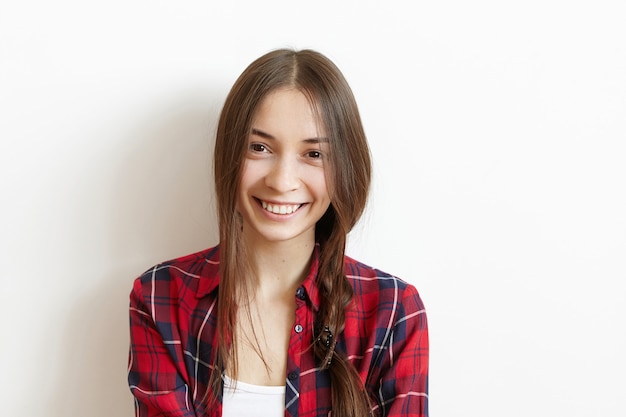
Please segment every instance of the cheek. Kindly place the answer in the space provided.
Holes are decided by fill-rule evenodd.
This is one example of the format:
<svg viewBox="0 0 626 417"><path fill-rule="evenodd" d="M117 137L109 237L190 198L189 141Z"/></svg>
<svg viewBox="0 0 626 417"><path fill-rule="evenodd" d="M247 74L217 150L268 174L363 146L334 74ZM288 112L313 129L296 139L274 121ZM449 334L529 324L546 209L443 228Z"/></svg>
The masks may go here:
<svg viewBox="0 0 626 417"><path fill-rule="evenodd" d="M236 193L239 195L245 194L253 184L255 180L254 177L255 170L253 166L252 168L249 163L245 162L242 167L239 183Z"/></svg>
<svg viewBox="0 0 626 417"><path fill-rule="evenodd" d="M242 169L240 177L239 182L235 191L235 207L236 211L240 213L242 209L242 205L246 197L247 192L249 188L250 179L249 170L245 168L247 164L243 163Z"/></svg>
<svg viewBox="0 0 626 417"><path fill-rule="evenodd" d="M328 180L329 176L329 172L323 172L317 181L316 189L319 190L318 194L325 197L329 202L333 199L331 197L332 193L332 181Z"/></svg>
<svg viewBox="0 0 626 417"><path fill-rule="evenodd" d="M331 196L333 195L333 190L335 182L335 172L332 162L330 158L324 161L323 170L322 168L323 173L322 178L323 176L324 187L327 194Z"/></svg>
<svg viewBox="0 0 626 417"><path fill-rule="evenodd" d="M322 176L321 178L316 181L314 185L315 189L315 192L318 198L324 202L329 204L331 199L330 196L330 191L324 177Z"/></svg>

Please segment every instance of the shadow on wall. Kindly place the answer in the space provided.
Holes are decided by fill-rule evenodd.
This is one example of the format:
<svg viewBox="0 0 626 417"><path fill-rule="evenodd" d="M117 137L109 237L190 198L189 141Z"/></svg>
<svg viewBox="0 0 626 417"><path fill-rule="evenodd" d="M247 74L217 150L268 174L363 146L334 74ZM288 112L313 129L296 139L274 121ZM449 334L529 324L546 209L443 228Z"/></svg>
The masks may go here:
<svg viewBox="0 0 626 417"><path fill-rule="evenodd" d="M87 245L90 240L106 239L102 245L109 252L100 254L94 270L84 271L84 279L94 283L86 295L67 308L69 321L63 324L63 355L55 366L58 370L54 397L50 403L50 417L82 416L104 417L133 415L133 401L128 389L126 377L128 352L128 298L134 278L156 263L208 247L217 241L217 226L214 219L212 169L212 153L215 127L221 103L210 94L201 101L185 98L150 117L124 140L123 153L118 149L110 149L111 174L110 183L103 184L100 191L103 216L102 237L81 231L77 241ZM84 186L95 187L88 177L99 177L93 172L85 172ZM94 190L77 190L90 194Z"/></svg>

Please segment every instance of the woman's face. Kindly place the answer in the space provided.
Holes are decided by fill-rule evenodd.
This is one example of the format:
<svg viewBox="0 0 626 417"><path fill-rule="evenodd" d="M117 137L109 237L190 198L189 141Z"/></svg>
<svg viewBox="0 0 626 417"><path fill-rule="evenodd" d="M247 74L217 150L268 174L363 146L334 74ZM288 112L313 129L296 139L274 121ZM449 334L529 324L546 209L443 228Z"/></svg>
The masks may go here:
<svg viewBox="0 0 626 417"><path fill-rule="evenodd" d="M237 208L243 218L243 231L247 238L251 238L260 243L287 241L295 243L312 243L315 238L315 225L330 206L330 198L325 175L324 165L329 163L329 145L325 133L305 95L296 89L279 89L269 94L260 104L253 119L238 192Z"/></svg>

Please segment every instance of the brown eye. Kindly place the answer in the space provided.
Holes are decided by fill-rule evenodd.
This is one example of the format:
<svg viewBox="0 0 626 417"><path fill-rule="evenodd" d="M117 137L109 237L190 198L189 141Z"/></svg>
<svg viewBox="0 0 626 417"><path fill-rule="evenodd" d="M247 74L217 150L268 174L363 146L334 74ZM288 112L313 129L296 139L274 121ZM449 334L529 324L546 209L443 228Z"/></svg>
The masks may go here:
<svg viewBox="0 0 626 417"><path fill-rule="evenodd" d="M256 152L264 152L266 151L266 147L262 144L257 143L253 143L251 144L250 145L250 150Z"/></svg>
<svg viewBox="0 0 626 417"><path fill-rule="evenodd" d="M319 151L309 151L308 153L308 157L314 159L321 159L322 157L322 153Z"/></svg>

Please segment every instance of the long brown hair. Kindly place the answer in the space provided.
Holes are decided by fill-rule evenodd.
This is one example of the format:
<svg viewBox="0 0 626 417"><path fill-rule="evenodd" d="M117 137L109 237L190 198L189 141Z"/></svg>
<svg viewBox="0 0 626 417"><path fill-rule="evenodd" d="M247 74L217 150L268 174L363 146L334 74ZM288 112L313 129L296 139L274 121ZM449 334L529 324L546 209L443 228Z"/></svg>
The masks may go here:
<svg viewBox="0 0 626 417"><path fill-rule="evenodd" d="M316 283L321 293L321 306L315 318L321 329L312 348L322 367L328 367L331 380L333 416L340 417L366 416L371 414L369 399L359 375L344 353L335 348L338 335L343 331L345 323L345 309L350 303L353 293L350 285L343 273L343 264L347 235L359 219L365 207L370 184L371 162L369 149L354 96L345 78L332 61L316 51L280 49L267 53L248 66L236 81L227 97L218 123L214 156L214 172L220 240L220 283L218 291L218 344L215 365L209 384L216 396L208 401L215 401L221 390L221 374L226 364L233 364L236 373L236 358L234 354L237 303L241 295L246 295L248 285L240 278L248 276L249 268L242 243L242 220L236 209L236 198L251 124L257 107L268 94L280 88L295 88L305 94L324 126L330 147L330 163L325 168L331 199L330 207L316 225L316 239L320 246L319 269Z"/></svg>

